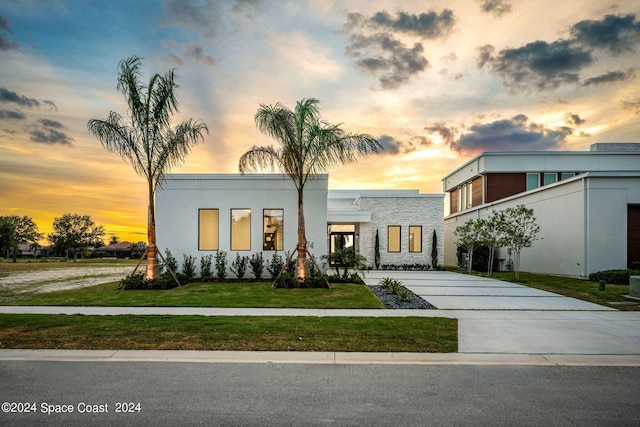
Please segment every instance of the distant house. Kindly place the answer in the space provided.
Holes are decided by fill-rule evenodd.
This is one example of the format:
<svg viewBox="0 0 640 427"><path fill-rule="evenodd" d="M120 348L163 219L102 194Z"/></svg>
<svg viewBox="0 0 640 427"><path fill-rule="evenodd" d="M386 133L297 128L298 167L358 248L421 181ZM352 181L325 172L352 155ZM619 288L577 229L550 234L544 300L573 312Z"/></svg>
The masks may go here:
<svg viewBox="0 0 640 427"><path fill-rule="evenodd" d="M186 175L172 174L166 176L163 186L158 189L156 199L156 225L158 246L163 252L168 248L179 260L183 254L195 256L199 263L202 255L212 255L219 251L227 251L229 260L235 259L235 253L248 256L261 251L265 260L269 260L274 252L279 251L283 254L297 246L298 198L297 190L288 176L277 174L216 174ZM328 190L328 175L322 173L307 183L304 191L305 225L309 250L320 264L322 256L344 248L353 248L367 259L369 266L374 264L375 233L379 233L381 264L431 264L432 234L436 230L440 263L444 262L443 225L444 195L419 194L418 190Z"/></svg>
<svg viewBox="0 0 640 427"><path fill-rule="evenodd" d="M29 243L25 243L18 245L17 252L17 257L47 257L49 252L49 247L44 247L38 246L40 245L35 246Z"/></svg>
<svg viewBox="0 0 640 427"><path fill-rule="evenodd" d="M131 243L126 241L101 247L95 249L93 253L93 257L114 257L122 259L131 257Z"/></svg>
<svg viewBox="0 0 640 427"><path fill-rule="evenodd" d="M524 250L520 267L524 271L583 277L593 272L609 269L623 269L633 262L640 262L640 144L600 144L592 145L590 152L493 152L483 153L454 170L443 179L447 211L444 221L445 251L445 265L457 265L455 229L470 219L487 217L494 210L500 210L522 204L534 210L543 240L534 243L533 247ZM510 253L507 247L498 252L499 268L509 264Z"/></svg>

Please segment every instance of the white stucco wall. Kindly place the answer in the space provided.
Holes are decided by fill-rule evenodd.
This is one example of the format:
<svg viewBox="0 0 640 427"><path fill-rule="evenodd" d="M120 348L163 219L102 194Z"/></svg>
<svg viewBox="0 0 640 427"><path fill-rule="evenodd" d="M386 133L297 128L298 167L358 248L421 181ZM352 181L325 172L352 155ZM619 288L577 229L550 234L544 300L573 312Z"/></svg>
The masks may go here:
<svg viewBox="0 0 640 427"><path fill-rule="evenodd" d="M416 194L404 197L361 196L357 202L361 210L371 212L371 221L360 223L359 243L360 253L366 257L369 265L374 265L375 251L374 252L376 229L379 233L381 264L411 264L418 263L431 265L432 236L435 229L438 242L438 264L444 264L443 218L444 214L444 195L436 194ZM390 225L401 225L401 252L388 252L388 229ZM422 226L422 252L409 253L409 226Z"/></svg>
<svg viewBox="0 0 640 427"><path fill-rule="evenodd" d="M594 174L579 176L499 201L495 203L468 210L445 218L444 232L445 240L445 265L457 265L455 228L472 218L484 218L494 210L501 210L521 204L533 209L539 225L541 240L535 242L531 248L525 248L522 253L521 271L583 277L593 272L609 269L626 268L627 235L626 230L627 205L640 203L640 177L616 177ZM506 250L500 250L499 258L507 258Z"/></svg>
<svg viewBox="0 0 640 427"><path fill-rule="evenodd" d="M288 176L273 174L203 174L201 175L168 175L162 188L158 189L156 196L157 216L156 221L158 246L163 253L168 247L181 264L184 254L195 256L199 263L202 255L215 254L216 251L202 251L198 249L198 222L199 209L219 209L219 249L226 251L229 264L236 258L236 251L231 251L231 209L251 209L251 251L240 251L240 255L250 256L255 252L263 252L264 260L269 260L273 251L263 251L263 209L284 209L284 252L294 250L297 244L298 204L297 190ZM318 260L326 253L326 228L328 175L320 175L306 184L304 196L306 233L311 251Z"/></svg>

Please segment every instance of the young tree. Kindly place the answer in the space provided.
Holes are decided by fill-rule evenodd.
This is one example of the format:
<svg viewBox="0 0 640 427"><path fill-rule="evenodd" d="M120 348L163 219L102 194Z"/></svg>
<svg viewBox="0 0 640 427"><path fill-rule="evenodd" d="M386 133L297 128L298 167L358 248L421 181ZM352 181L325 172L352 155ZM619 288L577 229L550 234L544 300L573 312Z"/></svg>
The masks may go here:
<svg viewBox="0 0 640 427"><path fill-rule="evenodd" d="M481 231L482 223L478 220L471 219L462 225L457 227L454 233L458 238L457 245L462 247L468 251L469 258L468 259L467 270L470 274L472 270L473 252L481 243Z"/></svg>
<svg viewBox="0 0 640 427"><path fill-rule="evenodd" d="M102 225L96 225L89 215L65 214L61 217L54 219L53 227L54 231L48 235L48 240L56 247L66 253L66 257L69 258L69 251L73 251L74 255L74 262L77 262L77 253L80 251L90 247L99 247L104 246L103 238L105 234L104 229Z"/></svg>
<svg viewBox="0 0 640 427"><path fill-rule="evenodd" d="M380 252L379 232L377 228L376 233L374 247L374 262L376 270L379 270L381 261Z"/></svg>
<svg viewBox="0 0 640 427"><path fill-rule="evenodd" d="M520 281L520 261L522 249L526 247L531 247L534 241L541 240L537 236L541 228L536 224L536 220L533 209L526 208L524 205L519 205L513 208L508 208L500 213L498 223L498 228L503 235L503 244L512 248L514 255L514 268L516 281Z"/></svg>
<svg viewBox="0 0 640 427"><path fill-rule="evenodd" d="M480 231L480 238L483 244L487 246L489 250L489 254L487 274L491 276L493 269L494 256L497 248L503 245L503 234L500 225L503 221L503 213L494 211L486 220L481 220Z"/></svg>
<svg viewBox="0 0 640 427"><path fill-rule="evenodd" d="M88 129L108 151L117 153L127 162L131 164L135 172L146 180L148 193L148 231L147 264L145 278L151 280L159 277L158 252L156 241L155 210L155 193L163 175L176 165L181 163L191 151L191 148L203 139L203 132L208 132L207 126L201 121L186 120L174 127L171 126L173 113L178 112L178 105L174 92L177 86L173 69L164 75L154 74L146 86L141 83L141 59L133 56L119 63L120 70L117 87L127 100L129 108L129 118L128 122L119 114L112 111L106 120L93 119L88 122Z"/></svg>
<svg viewBox="0 0 640 427"><path fill-rule="evenodd" d="M28 243L33 248L38 247L38 241L44 236L38 230L37 226L31 217L13 215L0 217L0 248L6 252L8 258L11 253L13 257L13 262L17 262L17 254L19 245Z"/></svg>
<svg viewBox="0 0 640 427"><path fill-rule="evenodd" d="M321 120L316 99L304 99L298 102L293 112L278 102L274 105L261 105L255 116L255 122L261 132L276 139L280 145L279 149L272 146L255 146L240 157L239 164L240 173L268 168L272 170L278 168L292 179L298 192L298 243L295 250L298 254L295 272L295 277L304 279L310 275L307 263L307 244L304 213L304 185L317 174L325 171L332 166L354 162L357 155L366 155L378 152L383 148L373 136L366 134L350 134L341 129L339 125L333 125Z"/></svg>

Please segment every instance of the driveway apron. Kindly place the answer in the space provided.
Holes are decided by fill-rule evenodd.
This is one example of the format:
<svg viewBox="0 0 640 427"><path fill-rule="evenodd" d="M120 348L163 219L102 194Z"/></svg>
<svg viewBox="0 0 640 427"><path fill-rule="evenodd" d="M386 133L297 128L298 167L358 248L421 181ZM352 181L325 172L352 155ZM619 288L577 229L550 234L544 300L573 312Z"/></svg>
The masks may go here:
<svg viewBox="0 0 640 427"><path fill-rule="evenodd" d="M624 355L640 355L640 312L623 312L607 307L504 281L449 272L367 271L365 275L365 282L370 286L376 285L384 277L391 277L402 281L404 286L437 307L442 316L459 318L459 353L559 354Z"/></svg>

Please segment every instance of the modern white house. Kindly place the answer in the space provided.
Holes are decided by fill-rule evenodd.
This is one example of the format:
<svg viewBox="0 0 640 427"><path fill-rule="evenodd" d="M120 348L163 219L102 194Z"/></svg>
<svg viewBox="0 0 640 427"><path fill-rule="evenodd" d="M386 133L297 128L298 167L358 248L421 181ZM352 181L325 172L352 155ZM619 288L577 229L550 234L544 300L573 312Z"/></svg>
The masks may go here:
<svg viewBox="0 0 640 427"><path fill-rule="evenodd" d="M171 174L164 177L163 185L156 192L156 226L158 247L163 251L168 248L180 260L181 254L194 256L199 261L202 255L214 254L219 250L228 252L232 260L236 253L249 256L260 251L267 260L274 251L293 251L297 243L297 225L298 197L297 190L288 176L279 174ZM379 237L381 264L431 264L432 238L435 230L439 265L444 262L443 218L444 214L444 194L421 194L416 190L328 190L328 175L317 175L306 184L304 193L305 225L309 249L319 263L322 257L340 248L353 247L373 265L376 232Z"/></svg>
<svg viewBox="0 0 640 427"><path fill-rule="evenodd" d="M640 144L601 144L594 144L589 152L489 152L480 154L443 178L443 188L447 195L447 213L444 220L445 265L457 265L455 229L470 219L487 217L493 212L522 204L533 209L541 230L539 235L542 239L522 251L521 270L526 271L580 277L585 277L594 272L610 269L625 269L631 262L640 261ZM509 263L510 254L508 248L502 248L498 254L498 269Z"/></svg>

